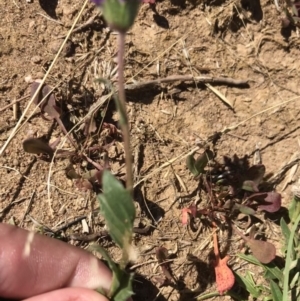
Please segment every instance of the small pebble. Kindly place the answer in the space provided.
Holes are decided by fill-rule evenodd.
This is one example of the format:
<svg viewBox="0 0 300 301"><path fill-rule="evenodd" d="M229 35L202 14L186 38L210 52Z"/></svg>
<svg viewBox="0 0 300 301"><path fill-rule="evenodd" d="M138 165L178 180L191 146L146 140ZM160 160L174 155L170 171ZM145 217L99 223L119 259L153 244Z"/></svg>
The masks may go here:
<svg viewBox="0 0 300 301"><path fill-rule="evenodd" d="M63 41L64 40L55 40L51 42L50 42L48 47L50 51L52 54L56 54L59 50ZM74 46L72 42L71 41L67 41L62 51L62 55L65 57L67 57L71 55L73 51Z"/></svg>
<svg viewBox="0 0 300 301"><path fill-rule="evenodd" d="M78 10L76 10L78 9L69 5L65 6L63 9L63 13L66 17L71 18L76 14Z"/></svg>
<svg viewBox="0 0 300 301"><path fill-rule="evenodd" d="M31 58L31 62L36 63L34 64L39 64L42 60L43 59L39 56L34 56Z"/></svg>
<svg viewBox="0 0 300 301"><path fill-rule="evenodd" d="M44 77L44 73L42 72L37 72L36 75L36 79L40 79Z"/></svg>
<svg viewBox="0 0 300 301"><path fill-rule="evenodd" d="M273 131L268 131L270 132L266 133L266 137L270 139L274 139L277 134L277 133Z"/></svg>
<svg viewBox="0 0 300 301"><path fill-rule="evenodd" d="M13 166L18 167L20 164L20 162L16 159L14 159L13 162Z"/></svg>
<svg viewBox="0 0 300 301"><path fill-rule="evenodd" d="M25 75L25 82L28 83L32 83L33 81L32 76L31 75L27 75L26 77Z"/></svg>
<svg viewBox="0 0 300 301"><path fill-rule="evenodd" d="M33 28L34 30L35 25L35 21L33 20L29 22L28 29L30 32Z"/></svg>

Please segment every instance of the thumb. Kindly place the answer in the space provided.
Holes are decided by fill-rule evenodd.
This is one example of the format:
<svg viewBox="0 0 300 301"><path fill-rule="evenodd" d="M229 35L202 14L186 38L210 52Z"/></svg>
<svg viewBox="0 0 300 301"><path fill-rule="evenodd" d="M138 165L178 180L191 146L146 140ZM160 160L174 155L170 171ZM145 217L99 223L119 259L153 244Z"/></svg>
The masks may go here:
<svg viewBox="0 0 300 301"><path fill-rule="evenodd" d="M103 296L95 291L89 289L81 288L65 288L63 289L57 290L46 293L29 298L23 301L51 301L55 300L60 301L108 301L108 299Z"/></svg>

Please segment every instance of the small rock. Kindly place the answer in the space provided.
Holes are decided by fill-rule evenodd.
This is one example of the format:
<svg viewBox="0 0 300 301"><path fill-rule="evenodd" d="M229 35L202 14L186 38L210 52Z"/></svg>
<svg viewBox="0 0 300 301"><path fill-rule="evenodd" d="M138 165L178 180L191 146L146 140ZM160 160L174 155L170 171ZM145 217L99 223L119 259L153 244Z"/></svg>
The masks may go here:
<svg viewBox="0 0 300 301"><path fill-rule="evenodd" d="M31 62L36 63L34 64L39 64L42 60L43 59L39 56L34 56L31 58Z"/></svg>
<svg viewBox="0 0 300 301"><path fill-rule="evenodd" d="M266 133L266 137L269 139L274 139L275 138L277 133L274 131L268 131L270 132Z"/></svg>
<svg viewBox="0 0 300 301"><path fill-rule="evenodd" d="M45 33L44 32L46 31L47 27L47 25L43 24L42 24L40 28L41 32Z"/></svg>
<svg viewBox="0 0 300 301"><path fill-rule="evenodd" d="M42 72L37 72L36 75L36 79L40 79L44 77L44 73Z"/></svg>
<svg viewBox="0 0 300 301"><path fill-rule="evenodd" d="M14 159L13 162L13 166L18 167L20 164L20 162L16 159Z"/></svg>
<svg viewBox="0 0 300 301"><path fill-rule="evenodd" d="M26 77L25 75L25 82L28 83L32 83L33 81L32 76L31 75L27 75Z"/></svg>
<svg viewBox="0 0 300 301"><path fill-rule="evenodd" d="M56 54L60 48L63 41L64 40L55 40L51 42L50 41L48 48L49 46L49 49L52 54ZM71 41L67 41L62 51L62 55L65 57L72 55L74 48L74 46L72 42Z"/></svg>
<svg viewBox="0 0 300 301"><path fill-rule="evenodd" d="M78 9L69 5L65 5L67 6L63 7L63 13L66 17L71 18L76 14L78 10L76 10Z"/></svg>
<svg viewBox="0 0 300 301"><path fill-rule="evenodd" d="M28 29L30 32L33 28L34 30L35 25L35 21L33 20L29 22Z"/></svg>

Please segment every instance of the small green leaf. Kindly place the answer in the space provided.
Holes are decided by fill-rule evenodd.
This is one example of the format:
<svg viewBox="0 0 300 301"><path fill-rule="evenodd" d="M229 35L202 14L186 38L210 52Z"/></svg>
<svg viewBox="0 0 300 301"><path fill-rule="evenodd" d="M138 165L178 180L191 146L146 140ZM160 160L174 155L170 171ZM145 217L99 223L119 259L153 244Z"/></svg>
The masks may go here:
<svg viewBox="0 0 300 301"><path fill-rule="evenodd" d="M278 285L272 280L270 280L270 286L273 299L273 301L282 301L282 292Z"/></svg>
<svg viewBox="0 0 300 301"><path fill-rule="evenodd" d="M104 171L102 179L103 194L100 194L97 196L100 203L101 211L105 218L107 227L112 238L119 246L123 251L124 258L128 259L131 248L131 244L133 229L133 224L135 217L135 209L132 198L130 192L126 190L123 186L110 172Z"/></svg>
<svg viewBox="0 0 300 301"><path fill-rule="evenodd" d="M300 199L295 196L294 196L289 207L289 217L291 221L292 224L295 223L295 222L297 218L300 214Z"/></svg>
<svg viewBox="0 0 300 301"><path fill-rule="evenodd" d="M298 281L299 284L300 276L300 272L298 271L294 276L292 280L291 279L290 288L292 289L294 288Z"/></svg>
<svg viewBox="0 0 300 301"><path fill-rule="evenodd" d="M250 192L257 192L259 191L257 185L257 184L250 180L245 180L247 181L244 181L242 185L242 189Z"/></svg>
<svg viewBox="0 0 300 301"><path fill-rule="evenodd" d="M298 264L298 259L293 260L290 264L289 269L290 271L295 268Z"/></svg>
<svg viewBox="0 0 300 301"><path fill-rule="evenodd" d="M254 282L252 277L250 273L247 273L246 276L242 276L239 274L234 272L235 276L235 278L239 284L250 293L254 298L258 298L261 294L261 291L259 290Z"/></svg>
<svg viewBox="0 0 300 301"><path fill-rule="evenodd" d="M255 215L256 211L255 213L255 210L247 206L235 203L233 208L237 210L246 215Z"/></svg>
<svg viewBox="0 0 300 301"><path fill-rule="evenodd" d="M205 172L204 171L204 170L207 164L213 157L213 153L211 150L207 150L196 159L198 160L195 160L193 154L192 154L188 156L187 157L186 163L188 168L194 176L197 176Z"/></svg>
<svg viewBox="0 0 300 301"><path fill-rule="evenodd" d="M210 293L205 293L198 296L195 300L200 301L210 299L214 297L220 296L220 293L218 292L208 292ZM223 295L232 297L232 299L240 301L247 301L249 300L242 297L238 294L232 291L228 291Z"/></svg>
<svg viewBox="0 0 300 301"><path fill-rule="evenodd" d="M289 269L292 259L292 253L295 252L293 244L296 231L299 226L300 220L300 214L295 221L291 229L291 231L289 239L287 246L287 250L286 259L285 265L283 273L284 274L283 289L283 294L282 301L286 301L288 300L289 284Z"/></svg>
<svg viewBox="0 0 300 301"><path fill-rule="evenodd" d="M240 253L239 252L238 257L239 257L250 263L260 266L266 271L265 277L269 279L278 279L281 284L283 280L283 274L281 270L272 262L266 265L261 263L252 255L247 255Z"/></svg>
<svg viewBox="0 0 300 301"><path fill-rule="evenodd" d="M199 173L196 168L195 166L195 162L196 162L193 156L193 154L189 155L188 155L186 160L186 164L189 170L194 176L198 176L199 174Z"/></svg>
<svg viewBox="0 0 300 301"><path fill-rule="evenodd" d="M122 270L120 269L119 268L118 279L120 283L119 287L114 294L112 299L115 301L125 301L129 299L134 293L132 288L133 274L128 274Z"/></svg>
<svg viewBox="0 0 300 301"><path fill-rule="evenodd" d="M289 240L290 234L290 230L285 221L283 218L281 218L280 223L282 233L285 239L285 242L286 246Z"/></svg>
<svg viewBox="0 0 300 301"><path fill-rule="evenodd" d="M116 301L125 301L129 299L129 297L133 295L132 284L133 278L133 274L128 274L123 270L116 264L115 264L108 254L105 249L104 249L98 245L93 245L89 248L92 250L100 253L107 262L109 266L110 269L112 270L113 274L112 284L108 296L111 300ZM103 292L102 288L97 289L100 293L105 295L105 292Z"/></svg>

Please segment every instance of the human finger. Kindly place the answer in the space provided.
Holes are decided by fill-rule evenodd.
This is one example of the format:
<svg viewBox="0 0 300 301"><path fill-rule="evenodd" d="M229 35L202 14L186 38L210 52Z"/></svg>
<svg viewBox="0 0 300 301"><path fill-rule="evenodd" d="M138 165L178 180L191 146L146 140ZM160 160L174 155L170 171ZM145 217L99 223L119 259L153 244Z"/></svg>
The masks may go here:
<svg viewBox="0 0 300 301"><path fill-rule="evenodd" d="M6 224L0 223L0 296L10 298L26 298L61 288L68 287L80 287L94 289L101 287L105 290L109 290L111 283L111 272L105 265L90 253L55 239L50 238Z"/></svg>
<svg viewBox="0 0 300 301"><path fill-rule="evenodd" d="M107 301L109 300L102 295L95 291L89 289L81 288L65 288L63 289L57 290L46 293L39 295L23 300L24 301L51 301L55 300L60 301Z"/></svg>

